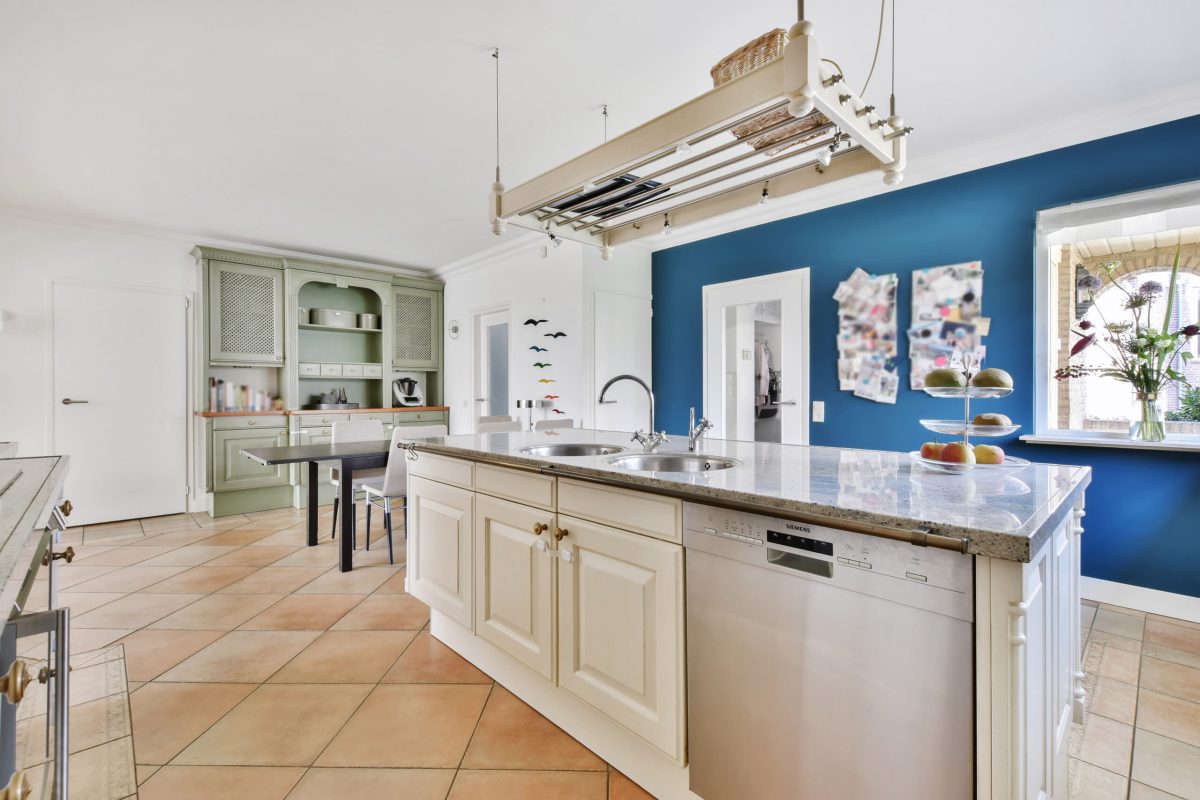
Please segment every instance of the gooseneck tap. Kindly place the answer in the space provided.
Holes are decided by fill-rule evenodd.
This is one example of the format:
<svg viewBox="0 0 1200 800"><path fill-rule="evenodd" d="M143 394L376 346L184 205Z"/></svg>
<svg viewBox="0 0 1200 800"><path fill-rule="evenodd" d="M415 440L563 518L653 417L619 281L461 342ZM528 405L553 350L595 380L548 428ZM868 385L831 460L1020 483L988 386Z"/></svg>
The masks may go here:
<svg viewBox="0 0 1200 800"><path fill-rule="evenodd" d="M704 435L709 430L713 427L712 423L703 416L697 425L695 419L695 408L691 407L689 411L689 444L688 449L693 453L696 449L696 444Z"/></svg>
<svg viewBox="0 0 1200 800"><path fill-rule="evenodd" d="M649 435L643 430L636 431L630 441L636 441L643 446L645 452L650 453L663 444L669 441L665 432L654 432L655 416L655 403L653 393L649 386L641 379L634 375L622 374L612 378L603 386L598 399L598 403L603 404L615 403L617 401L610 400L606 401L605 396L609 388L614 384L623 380L628 380L634 382L643 388L648 397L649 411L648 425Z"/></svg>

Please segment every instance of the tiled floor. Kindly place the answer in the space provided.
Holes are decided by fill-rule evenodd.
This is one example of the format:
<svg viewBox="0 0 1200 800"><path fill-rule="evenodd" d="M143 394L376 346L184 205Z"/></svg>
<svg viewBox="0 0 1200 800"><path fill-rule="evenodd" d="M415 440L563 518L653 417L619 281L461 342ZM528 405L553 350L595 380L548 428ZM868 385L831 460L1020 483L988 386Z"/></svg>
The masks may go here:
<svg viewBox="0 0 1200 800"><path fill-rule="evenodd" d="M226 797L303 800L332 796L452 800L491 799L638 800L649 795L427 633L428 609L403 591L403 533L397 530L397 566L388 566L385 542L357 555L354 572L336 572L336 545L325 535L319 548L305 548L303 514L289 510L213 520L205 515L183 515L70 530L65 539L78 551L74 563L62 567L60 601L72 608L73 649L78 652L120 642L125 648L139 797L150 800ZM87 769L87 750L74 755L72 797L120 800L128 794L101 787L102 770ZM41 644L31 640L22 644L31 654Z"/></svg>
<svg viewBox="0 0 1200 800"><path fill-rule="evenodd" d="M72 607L75 652L119 642L125 647L140 797L146 800L224 797L303 800L338 794L363 798L644 800L648 794L426 633L428 609L403 591L403 565L388 566L383 545L358 554L354 573L338 573L333 541L306 549L302 514L290 510L213 520L204 515L181 515L71 531L66 535L80 555L62 571L62 601ZM1200 625L1085 601L1082 611L1089 718L1071 736L1071 797L1075 800L1200 800ZM121 800L87 783L93 773L78 769L72 796Z"/></svg>

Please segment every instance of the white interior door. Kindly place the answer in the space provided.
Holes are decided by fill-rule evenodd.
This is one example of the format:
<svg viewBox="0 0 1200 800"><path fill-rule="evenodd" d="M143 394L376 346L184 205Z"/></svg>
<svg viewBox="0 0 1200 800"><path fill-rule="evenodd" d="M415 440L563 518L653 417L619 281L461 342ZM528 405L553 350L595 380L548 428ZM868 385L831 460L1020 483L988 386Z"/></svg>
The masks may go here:
<svg viewBox="0 0 1200 800"><path fill-rule="evenodd" d="M474 345L476 418L481 416L514 415L514 410L509 399L509 354L510 314L508 308L477 314L475 318L475 341Z"/></svg>
<svg viewBox="0 0 1200 800"><path fill-rule="evenodd" d="M71 524L89 524L183 512L187 501L187 305L182 295L115 286L55 282L53 286L53 451L71 456L67 490L75 509Z"/></svg>
<svg viewBox="0 0 1200 800"><path fill-rule="evenodd" d="M799 269L782 273L703 287L704 319L704 415L714 424L713 437L720 438L806 445L809 441L809 269Z"/></svg>

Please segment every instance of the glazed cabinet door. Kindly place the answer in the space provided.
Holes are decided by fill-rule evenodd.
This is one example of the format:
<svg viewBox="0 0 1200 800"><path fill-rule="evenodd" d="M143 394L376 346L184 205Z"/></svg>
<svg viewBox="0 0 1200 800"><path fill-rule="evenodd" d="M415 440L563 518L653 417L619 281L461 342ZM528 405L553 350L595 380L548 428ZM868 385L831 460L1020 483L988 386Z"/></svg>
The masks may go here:
<svg viewBox="0 0 1200 800"><path fill-rule="evenodd" d="M476 633L548 679L552 680L554 659L553 557L550 545L554 528L554 513L485 495L477 494L475 500L475 552Z"/></svg>
<svg viewBox="0 0 1200 800"><path fill-rule="evenodd" d="M282 366L284 358L283 301L284 272L268 267L209 261L209 361L217 364Z"/></svg>
<svg viewBox="0 0 1200 800"><path fill-rule="evenodd" d="M558 673L560 686L653 744L676 761L683 762L684 691L683 555L681 546L560 514L557 525L567 533L559 542L558 581ZM753 667L748 665L747 680L752 679Z"/></svg>
<svg viewBox="0 0 1200 800"><path fill-rule="evenodd" d="M393 367L404 369L440 369L442 292L417 288L393 287Z"/></svg>
<svg viewBox="0 0 1200 800"><path fill-rule="evenodd" d="M289 476L287 465L264 466L242 454L241 450L248 449L286 446L288 442L287 430L282 429L270 430L218 430L212 432L212 491L217 492L281 485L288 483Z"/></svg>
<svg viewBox="0 0 1200 800"><path fill-rule="evenodd" d="M468 490L439 483L410 475L408 482L409 533L408 538L408 581L411 594L466 627L473 628L473 590L474 582L472 557L474 493Z"/></svg>

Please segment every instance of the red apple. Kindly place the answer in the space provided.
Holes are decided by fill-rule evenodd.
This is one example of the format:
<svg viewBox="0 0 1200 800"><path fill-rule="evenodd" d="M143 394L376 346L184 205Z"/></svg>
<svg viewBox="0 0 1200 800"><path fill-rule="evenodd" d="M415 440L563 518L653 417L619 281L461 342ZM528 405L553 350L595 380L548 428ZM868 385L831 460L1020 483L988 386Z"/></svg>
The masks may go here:
<svg viewBox="0 0 1200 800"><path fill-rule="evenodd" d="M952 442L945 445L942 452L941 461L951 463L976 464L976 457L974 452L969 445L962 442Z"/></svg>
<svg viewBox="0 0 1200 800"><path fill-rule="evenodd" d="M922 445L920 452L921 457L933 460L941 460L943 451L945 447L945 443L935 442L927 442Z"/></svg>
<svg viewBox="0 0 1200 800"><path fill-rule="evenodd" d="M999 465L1004 462L1005 454L1002 448L998 446L983 444L977 444L974 449L975 460L980 464L992 464Z"/></svg>

